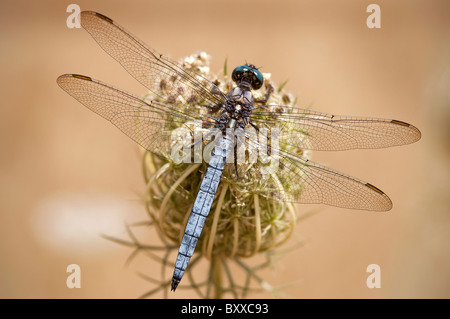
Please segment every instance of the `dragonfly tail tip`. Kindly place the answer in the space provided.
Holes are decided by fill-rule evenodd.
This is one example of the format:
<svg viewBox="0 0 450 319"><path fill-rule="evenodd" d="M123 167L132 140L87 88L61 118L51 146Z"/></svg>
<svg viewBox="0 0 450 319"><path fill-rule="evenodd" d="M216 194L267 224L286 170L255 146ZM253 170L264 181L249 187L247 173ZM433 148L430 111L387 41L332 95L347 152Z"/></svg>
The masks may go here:
<svg viewBox="0 0 450 319"><path fill-rule="evenodd" d="M174 278L172 280L171 291L175 291L180 281Z"/></svg>

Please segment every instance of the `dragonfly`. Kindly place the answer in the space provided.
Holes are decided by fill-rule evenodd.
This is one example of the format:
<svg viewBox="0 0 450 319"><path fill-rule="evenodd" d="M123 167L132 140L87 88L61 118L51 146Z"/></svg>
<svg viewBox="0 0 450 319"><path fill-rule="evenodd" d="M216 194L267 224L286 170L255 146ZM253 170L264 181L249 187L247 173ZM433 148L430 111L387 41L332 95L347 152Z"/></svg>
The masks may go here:
<svg viewBox="0 0 450 319"><path fill-rule="evenodd" d="M375 211L389 211L392 207L392 201L381 189L369 183L311 161L296 150L340 151L354 149L374 149L408 144L418 141L422 135L415 126L399 120L335 115L289 106L268 104L270 89L265 99L256 99L252 94L262 87L264 80L262 73L253 64L246 64L236 67L231 75L235 86L228 92L222 92L217 84L151 48L111 19L97 12L85 11L81 14L81 25L108 54L120 63L129 74L158 97L163 87L174 100L182 93L185 98L186 107L159 99L149 100L87 76L76 74L65 74L58 77L57 83L65 91L88 108L113 124L145 149L157 155L167 156L174 144L172 131L190 121L201 121L203 128L211 128L223 133L216 141L184 231L175 264L170 290L176 290L193 254L211 208L225 165L233 165L236 169L236 176L253 174L252 179L264 183L260 188L268 188L262 195L274 200L301 203L323 204L345 208ZM279 146L270 145L270 151L279 158L279 169L269 178L261 179L256 170L239 169L235 158L234 165L227 160L236 153L237 138L231 133L239 129L243 133L240 140L249 147L259 148L264 139L257 138L254 132L260 133L262 127L271 127L277 122L280 126ZM263 134L267 143L270 138ZM193 105L201 106L197 108L187 107ZM289 185L288 191L282 185ZM287 110L281 113L278 109Z"/></svg>

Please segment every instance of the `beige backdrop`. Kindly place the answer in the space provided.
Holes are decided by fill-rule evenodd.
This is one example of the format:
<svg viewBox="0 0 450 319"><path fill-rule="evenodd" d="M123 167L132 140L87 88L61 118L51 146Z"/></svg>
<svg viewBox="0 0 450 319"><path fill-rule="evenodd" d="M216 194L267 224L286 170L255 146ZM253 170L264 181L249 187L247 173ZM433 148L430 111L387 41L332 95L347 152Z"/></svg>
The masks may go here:
<svg viewBox="0 0 450 319"><path fill-rule="evenodd" d="M298 224L296 239L306 240L305 246L287 254L272 269L259 274L274 286L295 282L282 291L295 298L313 297L338 298L450 297L449 137L450 113L450 3L446 1L376 1L381 7L382 29L368 29L366 8L372 1L154 1L125 1L77 1L83 10L94 10L113 18L155 49L176 59L203 49L213 56L212 69L219 71L226 57L231 67L247 61L262 67L278 84L288 79L287 89L298 97L300 106L313 105L313 109L336 114L393 118L415 124L423 132L422 140L416 144L389 149L314 153L312 159L381 187L393 199L394 207L389 213L381 214L310 205L298 206L299 213L317 209L317 214ZM66 28L66 7L72 1L1 1L0 6L1 104L0 113L0 298L136 298L153 287L136 273L159 275L159 266L143 258L125 268L124 263L131 250L102 239L100 233L126 238L125 224L144 219L145 213L139 199L144 187L136 145L119 131L72 99L55 84L57 76L64 73L86 74L140 94L146 91L99 47L84 30ZM382 289L368 289L366 285L366 266L373 263L381 265ZM70 264L81 265L82 289L67 289L65 268ZM179 289L174 297L194 297L189 290ZM157 236L149 230L141 235L151 243ZM254 293L250 297L266 297L270 295ZM296 244L293 239L285 247Z"/></svg>

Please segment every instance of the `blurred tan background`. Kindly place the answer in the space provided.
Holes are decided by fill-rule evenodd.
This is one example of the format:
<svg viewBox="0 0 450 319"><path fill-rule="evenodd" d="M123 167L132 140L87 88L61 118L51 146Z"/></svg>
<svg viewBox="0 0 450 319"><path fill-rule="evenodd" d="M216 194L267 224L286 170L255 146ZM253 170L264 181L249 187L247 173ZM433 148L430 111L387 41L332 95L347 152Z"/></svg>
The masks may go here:
<svg viewBox="0 0 450 319"><path fill-rule="evenodd" d="M296 238L306 240L306 245L284 256L272 270L263 271L259 274L274 286L297 282L282 291L295 298L450 298L450 200L449 196L450 158L450 5L449 1L261 1L130 1L76 1L82 10L96 10L115 20L158 51L177 59L203 49L213 56L211 70L219 72L226 57L230 68L247 61L262 67L279 83L289 79L286 89L299 97L299 106L313 105L313 109L334 114L392 118L412 123L422 130L422 140L412 145L388 149L313 153L313 160L368 181L384 190L395 203L392 212L381 214L310 205L298 206L299 212L316 210L320 212L297 225ZM137 271L158 277L159 265L143 260L123 266L131 250L100 238L101 233L126 238L125 224L147 218L138 196L144 191L137 146L113 126L86 109L60 89L54 81L62 73L86 74L139 94L146 91L96 44L85 30L66 28L66 7L73 1L0 1L1 104L0 118L0 298L136 298L153 287L136 275ZM74 263L82 267L82 289L66 288L66 266ZM381 29L368 29L366 8L372 2L381 6ZM368 289L366 267L370 264L381 265L381 289ZM196 296L188 290L179 289L174 297L183 298ZM156 234L143 234L149 242L156 239ZM249 297L270 297L256 292Z"/></svg>

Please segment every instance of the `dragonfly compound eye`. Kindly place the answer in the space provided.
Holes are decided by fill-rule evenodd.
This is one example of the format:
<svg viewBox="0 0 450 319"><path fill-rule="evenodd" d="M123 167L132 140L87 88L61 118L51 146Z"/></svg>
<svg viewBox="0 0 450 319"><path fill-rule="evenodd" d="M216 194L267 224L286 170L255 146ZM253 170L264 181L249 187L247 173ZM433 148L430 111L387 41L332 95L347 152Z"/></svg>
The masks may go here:
<svg viewBox="0 0 450 319"><path fill-rule="evenodd" d="M243 75L247 70L247 68L243 65L242 65L235 68L232 73L232 80L237 83L239 83L241 80Z"/></svg>
<svg viewBox="0 0 450 319"><path fill-rule="evenodd" d="M242 65L235 68L232 74L232 80L237 83L238 83L244 80L244 79L251 84L252 88L252 89L256 90L260 88L262 85L264 81L264 79L260 71L257 70L256 67L250 64L245 64L247 65Z"/></svg>
<svg viewBox="0 0 450 319"><path fill-rule="evenodd" d="M252 73L253 73L252 80L252 87L254 90L258 90L263 84L264 79L262 75L259 71L255 69Z"/></svg>

